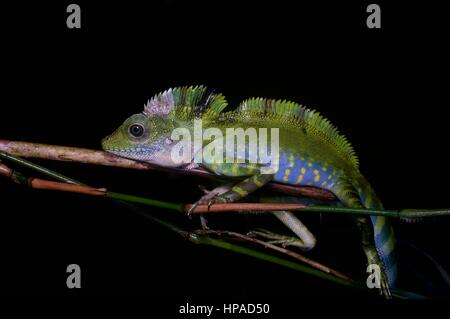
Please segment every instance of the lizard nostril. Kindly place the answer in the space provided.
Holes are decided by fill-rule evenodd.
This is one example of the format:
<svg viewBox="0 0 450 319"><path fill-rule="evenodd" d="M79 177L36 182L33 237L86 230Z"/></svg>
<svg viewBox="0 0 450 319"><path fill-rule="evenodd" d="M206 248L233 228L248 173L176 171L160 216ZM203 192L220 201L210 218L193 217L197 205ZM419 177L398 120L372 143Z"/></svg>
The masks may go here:
<svg viewBox="0 0 450 319"><path fill-rule="evenodd" d="M104 147L108 143L110 139L109 136L104 138L101 140L101 145Z"/></svg>

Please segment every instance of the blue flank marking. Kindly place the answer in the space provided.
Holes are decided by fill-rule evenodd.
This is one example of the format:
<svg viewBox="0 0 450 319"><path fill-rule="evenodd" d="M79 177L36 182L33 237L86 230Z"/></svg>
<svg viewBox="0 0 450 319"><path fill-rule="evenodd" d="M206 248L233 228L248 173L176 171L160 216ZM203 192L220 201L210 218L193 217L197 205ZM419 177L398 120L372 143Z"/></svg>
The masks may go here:
<svg viewBox="0 0 450 319"><path fill-rule="evenodd" d="M301 168L302 162L299 157L294 156L294 167L287 167L289 170L290 168L290 174L288 178L288 183L293 185L297 184L297 181L299 176L301 172ZM288 166L289 166L289 160L288 162Z"/></svg>
<svg viewBox="0 0 450 319"><path fill-rule="evenodd" d="M284 182L284 175L286 168L288 168L289 161L286 152L282 152L279 157L279 167L277 172L274 177L274 180L278 182Z"/></svg>
<svg viewBox="0 0 450 319"><path fill-rule="evenodd" d="M329 166L325 171L322 170L323 166L322 163L317 162L313 162L310 168L307 163L311 162L309 158L305 156L305 160L303 162L299 156L294 155L293 160L294 164L293 168L289 166L290 162L289 157L290 153L282 152L279 159L279 170L275 175L274 180L278 182L291 184L292 185L297 185L298 178L301 173L301 168L305 168L305 173L302 180L301 185L306 185L310 182L312 186L320 187L324 181L326 181L325 188L331 190L332 186L336 180L336 176L333 176L329 181L328 176L332 174L332 170ZM287 181L284 180L285 172L288 168L290 171ZM315 180L316 174L314 174L314 170L318 171L320 177L317 183Z"/></svg>
<svg viewBox="0 0 450 319"><path fill-rule="evenodd" d="M293 166L295 167L289 168L291 172L288 178L288 184L295 185L297 182L300 171L300 167L295 165Z"/></svg>
<svg viewBox="0 0 450 319"><path fill-rule="evenodd" d="M310 161L306 161L305 164L306 171L303 178L302 184L306 185L309 182L311 182L313 186L314 185L316 184L314 181L314 176L315 178L314 172L313 172L315 168L315 164L314 163L312 167L310 167L306 164Z"/></svg>

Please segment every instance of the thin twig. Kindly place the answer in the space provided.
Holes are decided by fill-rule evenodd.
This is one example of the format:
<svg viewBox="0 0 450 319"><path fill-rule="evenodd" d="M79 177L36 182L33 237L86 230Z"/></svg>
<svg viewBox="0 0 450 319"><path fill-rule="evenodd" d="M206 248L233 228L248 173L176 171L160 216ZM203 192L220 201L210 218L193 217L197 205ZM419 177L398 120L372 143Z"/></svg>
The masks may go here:
<svg viewBox="0 0 450 319"><path fill-rule="evenodd" d="M339 278L356 283L357 282L346 275L339 272L331 268L319 263L300 254L289 250L279 246L245 235L236 232L223 230L197 230L196 233L203 234L214 234L220 236L226 235L257 244L289 256L313 267L326 273L331 274Z"/></svg>
<svg viewBox="0 0 450 319"><path fill-rule="evenodd" d="M13 170L6 166L7 165L2 164L1 159L0 162L0 175L4 176L8 178L10 178L12 174Z"/></svg>
<svg viewBox="0 0 450 319"><path fill-rule="evenodd" d="M25 185L32 188L36 189L40 189L61 191L75 193L79 193L87 195L104 196L108 191L104 188L96 188L84 185L69 184L69 183L51 181L32 177L28 177L18 172L13 170L4 164L0 162L0 175L4 176L10 179L15 183Z"/></svg>
<svg viewBox="0 0 450 319"><path fill-rule="evenodd" d="M55 190L67 192L78 193L87 195L104 196L107 191L103 188L97 188L81 185L77 185L65 183L50 181L37 178L32 178L30 181L30 185L32 188L39 189Z"/></svg>

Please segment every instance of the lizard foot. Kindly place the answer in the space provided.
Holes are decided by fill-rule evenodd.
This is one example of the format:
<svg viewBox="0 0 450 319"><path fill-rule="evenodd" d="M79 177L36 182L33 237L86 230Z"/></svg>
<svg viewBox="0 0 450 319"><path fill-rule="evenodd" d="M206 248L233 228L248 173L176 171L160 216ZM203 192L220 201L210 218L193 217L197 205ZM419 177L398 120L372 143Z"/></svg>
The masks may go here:
<svg viewBox="0 0 450 319"><path fill-rule="evenodd" d="M224 185L217 187L211 191L206 189L203 185L199 185L199 187L204 193L204 194L198 201L194 203L187 213L190 218L192 216L191 215L195 208L199 205L204 204L208 204L209 208L213 203L213 200L217 197L227 192L231 189L231 185Z"/></svg>
<svg viewBox="0 0 450 319"><path fill-rule="evenodd" d="M248 236L253 237L261 237L269 240L268 243L276 245L280 245L284 248L291 246L299 248L302 250L307 250L311 249L299 238L285 235L277 234L265 229L256 229L247 233Z"/></svg>

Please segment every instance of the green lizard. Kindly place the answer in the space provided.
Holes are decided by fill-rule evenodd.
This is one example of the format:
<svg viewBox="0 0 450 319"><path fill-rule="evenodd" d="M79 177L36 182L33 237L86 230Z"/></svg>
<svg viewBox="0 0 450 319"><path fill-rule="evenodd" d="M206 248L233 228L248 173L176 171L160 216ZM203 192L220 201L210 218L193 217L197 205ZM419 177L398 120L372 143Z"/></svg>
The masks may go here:
<svg viewBox="0 0 450 319"><path fill-rule="evenodd" d="M270 181L274 181L294 185L309 185L326 189L334 193L345 206L352 207L382 208L382 204L369 184L359 171L357 158L352 147L344 136L340 134L332 124L318 113L293 102L258 98L243 101L235 111L223 112L227 104L223 95L210 92L203 86L174 88L156 95L145 105L142 113L132 115L113 133L101 141L104 150L120 156L168 167L183 167L187 169L199 165L219 175L242 177L242 181L232 187L202 198L199 202L208 201L210 205L219 202L233 202L241 199ZM391 227L386 217L355 217L362 232L362 245L369 264L378 264L381 269L381 290L386 297L390 296L389 288L394 285L396 278L396 262L394 254L395 238ZM227 129L241 129L245 132L253 128L257 130L264 128L270 131L266 138L273 141L272 137L277 137L277 149L256 144L258 154L277 153L266 162L254 161L255 150L246 144L230 150L228 144L222 149L218 148L217 141L222 142L227 134ZM203 129L211 128L215 130L207 139L203 137L200 147L190 145L188 150L180 151L181 140L177 142L173 133L182 127L195 137L196 121L201 120ZM276 215L299 236L305 235L304 227L298 219L287 211ZM211 161L197 161L199 154L208 154L217 160ZM309 250L315 244L310 241L299 246ZM223 154L214 154L218 149ZM302 239L312 238L307 234Z"/></svg>

